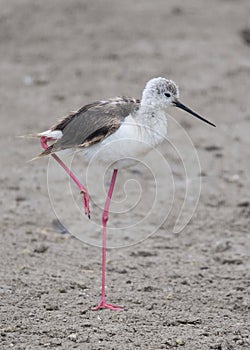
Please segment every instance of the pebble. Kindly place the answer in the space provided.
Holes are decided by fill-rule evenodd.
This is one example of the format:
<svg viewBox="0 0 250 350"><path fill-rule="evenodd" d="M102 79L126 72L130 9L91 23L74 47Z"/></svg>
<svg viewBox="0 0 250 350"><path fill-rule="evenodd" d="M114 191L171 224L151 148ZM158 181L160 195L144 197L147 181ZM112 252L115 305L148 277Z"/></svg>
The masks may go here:
<svg viewBox="0 0 250 350"><path fill-rule="evenodd" d="M229 250L231 247L231 242L226 240L227 241L219 241L215 243L214 251L217 252L223 252Z"/></svg>
<svg viewBox="0 0 250 350"><path fill-rule="evenodd" d="M246 28L242 29L240 33L242 38L245 43L245 44L250 45L250 28Z"/></svg>
<svg viewBox="0 0 250 350"><path fill-rule="evenodd" d="M54 311L59 309L58 305L49 303L44 306L47 311Z"/></svg>
<svg viewBox="0 0 250 350"><path fill-rule="evenodd" d="M185 343L183 339L181 338L177 338L176 340L176 344L180 346L186 345L185 344Z"/></svg>
<svg viewBox="0 0 250 350"><path fill-rule="evenodd" d="M76 342L77 340L77 334L75 333L73 333L69 335L68 338L70 340Z"/></svg>
<svg viewBox="0 0 250 350"><path fill-rule="evenodd" d="M225 178L226 181L230 183L234 183L239 181L240 180L240 176L237 174L236 174L226 177Z"/></svg>
<svg viewBox="0 0 250 350"><path fill-rule="evenodd" d="M30 76L24 76L23 78L23 82L25 86L29 86L33 84L33 78Z"/></svg>
<svg viewBox="0 0 250 350"><path fill-rule="evenodd" d="M218 151L222 149L220 146L214 145L207 145L209 146L205 146L204 149L207 151Z"/></svg>
<svg viewBox="0 0 250 350"><path fill-rule="evenodd" d="M49 246L44 244L40 244L38 245L34 248L34 252L37 253L43 253L47 251L49 247Z"/></svg>
<svg viewBox="0 0 250 350"><path fill-rule="evenodd" d="M246 207L250 206L250 200L246 199L242 199L242 201L241 199L237 205L239 207Z"/></svg>

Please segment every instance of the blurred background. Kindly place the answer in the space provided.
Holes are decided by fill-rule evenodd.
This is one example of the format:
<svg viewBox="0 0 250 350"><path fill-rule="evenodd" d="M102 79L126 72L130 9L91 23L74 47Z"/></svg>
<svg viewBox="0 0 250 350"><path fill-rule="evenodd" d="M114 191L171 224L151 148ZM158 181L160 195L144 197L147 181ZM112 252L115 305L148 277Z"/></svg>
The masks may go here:
<svg viewBox="0 0 250 350"><path fill-rule="evenodd" d="M82 348L84 342L92 349L117 348L173 348L184 345L184 349L249 349L249 341L247 329L249 308L249 239L250 217L249 175L250 69L250 2L246 0L215 0L207 1L191 0L126 1L107 0L85 1L76 0L64 1L0 0L0 50L1 186L1 277L3 346L7 349L42 349L49 344L59 348ZM215 130L175 109L170 113L187 132L198 154L200 165L199 173L181 132L173 121L169 123L169 141L181 147L186 165L202 183L199 205L189 225L179 234L173 235L167 224L162 224L157 233L139 246L110 252L109 261L110 294L115 301L127 304L129 311L121 315L101 314L107 323L96 324L96 315L86 310L98 296L100 257L99 249L85 245L64 232L56 220L48 198L46 176L48 160L27 162L41 151L38 140L17 137L46 130L61 117L89 102L119 95L126 95L140 98L143 87L150 78L160 76L175 80L179 86L181 101L217 125ZM171 169L176 179L177 207L181 206L184 195L184 168L166 143L160 150L169 160ZM58 201L64 197L65 183L62 179L56 192ZM65 208L67 219L79 227L77 220L69 210ZM136 176L148 187L147 176L139 171ZM144 216L143 207L133 215ZM151 219L150 226L156 227L159 221ZM129 340L132 347L124 346L124 339ZM162 202L161 211L167 211Z"/></svg>

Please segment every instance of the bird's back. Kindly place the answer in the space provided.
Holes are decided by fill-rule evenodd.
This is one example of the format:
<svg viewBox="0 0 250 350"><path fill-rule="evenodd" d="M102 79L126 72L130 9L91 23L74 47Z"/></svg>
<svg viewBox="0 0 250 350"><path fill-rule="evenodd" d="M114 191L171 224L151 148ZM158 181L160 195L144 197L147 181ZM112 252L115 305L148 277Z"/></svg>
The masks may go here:
<svg viewBox="0 0 250 350"><path fill-rule="evenodd" d="M47 149L39 155L41 156L46 155L67 149L85 148L100 142L117 131L128 116L134 114L139 107L140 101L136 99L123 97L118 97L104 101L99 101L86 105L74 113L72 113L61 120L45 133L38 134L39 137L45 135L48 137L56 134L61 136Z"/></svg>

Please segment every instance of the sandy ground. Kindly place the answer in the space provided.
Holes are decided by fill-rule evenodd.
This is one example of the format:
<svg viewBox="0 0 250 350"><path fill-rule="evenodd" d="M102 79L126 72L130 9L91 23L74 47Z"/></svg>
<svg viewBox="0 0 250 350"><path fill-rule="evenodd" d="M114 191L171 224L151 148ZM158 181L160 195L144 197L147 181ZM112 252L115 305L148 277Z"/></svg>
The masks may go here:
<svg viewBox="0 0 250 350"><path fill-rule="evenodd" d="M250 275L249 240L250 218L249 174L250 72L250 48L249 44L250 4L248 0L174 1L65 1L1 0L0 25L1 57L0 65L1 127L1 228L0 263L1 349L174 349L250 349ZM109 301L125 305L125 312L89 311L98 301L100 293L100 225L103 177L100 170L93 171L89 181L92 204L92 222L88 222L79 209L79 193L72 187L72 197L65 175L47 159L28 163L41 150L37 140L17 137L46 129L62 116L88 102L122 94L139 97L146 80L156 76L168 77L177 81L181 89L182 101L215 123L217 128L212 128L179 111L172 111L169 123L169 140L160 147L160 153L168 162L163 166L158 157L149 158L147 166L139 165L120 174L109 225L109 245L120 248L109 250L108 258L107 293ZM187 195L183 222L193 216L181 232L172 232L185 195L185 169L188 169L191 190ZM155 175L160 189L157 201L152 207ZM56 221L57 217L73 235L65 234ZM55 207L55 214L48 197L47 174L51 200ZM75 162L78 169L83 170L80 162ZM138 197L139 186L145 191ZM122 184L133 177L127 184L125 191ZM201 178L202 184L199 199L199 182Z"/></svg>

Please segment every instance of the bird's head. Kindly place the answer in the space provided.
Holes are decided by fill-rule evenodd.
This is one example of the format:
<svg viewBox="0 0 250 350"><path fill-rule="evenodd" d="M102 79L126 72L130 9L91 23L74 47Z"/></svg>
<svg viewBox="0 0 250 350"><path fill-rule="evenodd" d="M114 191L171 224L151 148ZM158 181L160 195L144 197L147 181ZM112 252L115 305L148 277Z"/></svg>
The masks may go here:
<svg viewBox="0 0 250 350"><path fill-rule="evenodd" d="M215 125L199 115L183 104L179 100L179 89L175 82L164 78L158 77L159 78L154 78L148 81L142 95L142 104L149 107L166 109L167 107L172 106L180 108L201 120L215 127Z"/></svg>

